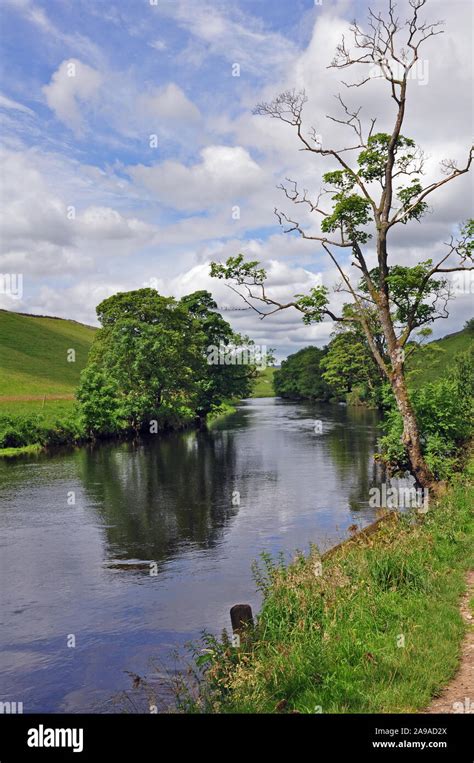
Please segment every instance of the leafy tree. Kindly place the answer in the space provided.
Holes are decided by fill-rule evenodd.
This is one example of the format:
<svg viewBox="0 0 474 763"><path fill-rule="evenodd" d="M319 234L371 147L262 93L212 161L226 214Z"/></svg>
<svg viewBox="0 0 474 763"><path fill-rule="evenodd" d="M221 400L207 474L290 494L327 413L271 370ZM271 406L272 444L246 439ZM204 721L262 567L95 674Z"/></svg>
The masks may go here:
<svg viewBox="0 0 474 763"><path fill-rule="evenodd" d="M441 22L430 23L420 19L420 13L428 0L409 0L411 15L404 24L396 17L394 3L388 0L388 15L370 11L368 28L364 30L355 21L352 26L353 46L342 40L331 66L337 69L368 66L386 81L396 112L391 132L374 132L376 118L364 125L359 109L350 108L339 95L340 116L328 118L347 127L356 140L340 149L323 146L315 129L306 131L303 124L303 111L307 99L305 91L286 90L271 102L258 105L254 113L277 119L293 127L303 149L310 156L329 160L336 165L323 175L325 186L314 200L291 179L280 186L287 199L320 219L320 230L314 233L284 211L274 210L286 233L293 233L319 244L339 273L338 290L350 294L353 304L352 315L338 315L330 308L328 287L318 286L284 304L273 298L266 287L266 272L257 261L246 262L241 254L211 265L211 275L233 281L232 286L261 317L292 307L302 312L304 323L320 322L328 318L335 322L358 325L363 332L374 359L391 388L402 420L401 440L411 470L420 485L434 488L435 475L423 456L419 421L408 390L405 372L405 348L413 332L447 315L446 306L451 293L445 273L473 269L474 221L468 221L450 241L446 251L438 261L427 260L412 266L400 266L390 260L390 242L395 226L421 221L427 209L427 201L436 191L469 171L473 156L472 147L462 168L452 160L444 160L440 169L444 177L432 182L424 182L424 153L402 131L405 118L410 74L426 41L442 32ZM371 269L368 264L367 247L369 241L376 254L377 266ZM353 272L358 273L357 282L348 274L346 261L336 255L335 250L347 255ZM372 83L374 76L368 76L347 85L360 87ZM330 195L332 207L328 209L320 202L324 195ZM376 340L379 328L383 337L382 347ZM405 44L399 44L404 32Z"/></svg>
<svg viewBox="0 0 474 763"><path fill-rule="evenodd" d="M322 374L324 380L333 391L335 396L344 396L353 391L357 391L359 399L373 402L377 402L382 379L374 362L366 341L352 331L347 331L336 334L329 344L327 353L321 364Z"/></svg>
<svg viewBox="0 0 474 763"><path fill-rule="evenodd" d="M107 376L103 369L95 362L87 363L86 368L82 371L80 385L76 395L80 404L81 416L84 427L88 436L105 435L111 435L117 433L121 427L121 412L118 403L118 387L115 381Z"/></svg>
<svg viewBox="0 0 474 763"><path fill-rule="evenodd" d="M281 368L275 371L273 382L275 391L278 396L289 399L301 399L328 400L331 395L330 387L325 381L321 372L321 366L326 350L310 346L291 355L282 363Z"/></svg>
<svg viewBox="0 0 474 763"><path fill-rule="evenodd" d="M210 411L228 398L245 398L251 393L253 381L257 374L255 363L209 363L210 348L220 348L239 361L239 356L246 348L252 350L253 342L247 337L243 337L233 331L231 327L217 311L217 305L208 291L200 290L182 298L180 303L199 323L202 335L201 362L196 370L196 398L195 407L198 418L202 421Z"/></svg>
<svg viewBox="0 0 474 763"><path fill-rule="evenodd" d="M221 316L214 312L216 306L208 292L196 292L178 301L173 298L160 296L154 289L147 288L113 295L98 305L96 312L103 327L97 331L77 394L85 427L91 435L112 434L124 428L140 431L148 429L151 421L157 421L160 426L176 426L196 418L202 421L210 410L228 397L248 395L255 368L251 365L211 365L207 362L209 345L229 346L232 341L238 348L242 341Z"/></svg>

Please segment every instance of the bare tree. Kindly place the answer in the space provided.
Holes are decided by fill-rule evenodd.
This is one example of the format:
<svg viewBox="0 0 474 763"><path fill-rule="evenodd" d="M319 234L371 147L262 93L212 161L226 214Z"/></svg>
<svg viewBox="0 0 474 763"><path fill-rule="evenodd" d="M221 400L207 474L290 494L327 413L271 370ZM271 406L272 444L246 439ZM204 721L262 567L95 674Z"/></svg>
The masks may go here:
<svg viewBox="0 0 474 763"><path fill-rule="evenodd" d="M408 392L404 366L406 345L415 330L447 315L446 307L450 294L449 280L441 274L473 269L473 222L466 223L458 238L451 237L445 254L436 263L429 259L409 268L390 263L388 245L392 229L411 220L420 220L426 211L428 196L470 170L473 148L468 153L464 166L459 169L453 160L443 160L439 180L423 184L425 157L413 140L402 135L410 73L420 59L420 50L426 41L442 33L441 22L429 23L420 19L420 12L428 0L409 0L412 16L402 23L397 16L395 3L389 0L387 15L370 11L366 32L355 22L351 25L352 46L343 37L330 68L343 70L355 66L369 66L366 76L354 83L342 83L348 88L360 88L379 78L386 81L396 108L395 119L391 133L375 133L375 118L364 128L360 108L351 108L339 94L337 99L341 112L339 117L326 116L330 120L348 128L353 138L351 145L335 148L323 146L314 128L306 132L303 126L303 112L307 98L304 91L284 91L271 102L259 104L254 112L285 122L294 129L304 151L332 160L337 168L322 175L326 186L315 199L309 198L307 190L300 190L297 182L288 178L280 187L288 200L320 218L320 235L311 234L293 215L275 208L277 219L287 233L295 232L305 239L319 242L341 275L338 290L348 292L354 307L338 317L328 306L328 289L316 286L307 296L297 295L291 302L281 303L268 295L265 284L266 274L257 262L245 262L243 255L229 258L225 264L212 263L211 275L233 281L231 286L261 317L292 307L302 312L304 322L320 321L327 317L334 321L359 322L382 374L389 381L403 420L403 439L413 474L420 485L433 488L434 478L422 454L419 425ZM339 260L338 250L348 251L360 277L355 285ZM369 268L366 245L371 238L374 242L377 260L376 268ZM374 329L374 314L384 340L382 347ZM332 208L328 208L321 201L331 194ZM404 43L401 47L398 40L403 34Z"/></svg>

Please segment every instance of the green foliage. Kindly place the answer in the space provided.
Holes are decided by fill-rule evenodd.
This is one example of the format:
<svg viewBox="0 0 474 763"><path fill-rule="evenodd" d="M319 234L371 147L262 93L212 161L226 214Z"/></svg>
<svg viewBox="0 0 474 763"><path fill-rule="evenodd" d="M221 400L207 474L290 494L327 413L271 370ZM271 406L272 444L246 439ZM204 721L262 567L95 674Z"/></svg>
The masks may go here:
<svg viewBox="0 0 474 763"><path fill-rule="evenodd" d="M367 149L361 151L358 157L359 173L363 180L384 182L385 171L388 159L388 150L391 137L388 133L378 133L369 138L367 144ZM397 140L395 146L395 167L400 170L404 169L412 162L416 155L416 149L415 142L411 139L400 135Z"/></svg>
<svg viewBox="0 0 474 763"><path fill-rule="evenodd" d="M96 310L103 327L97 332L77 395L87 431L92 435L109 435L121 430L148 431L152 428L179 427L197 418L202 419L227 398L249 395L256 368L251 364L208 363L209 347L235 348L237 353L252 343L246 338L235 334L225 320L215 312L216 305L209 293L201 290L179 300L162 296L152 289L141 290L118 294L103 301Z"/></svg>
<svg viewBox="0 0 474 763"><path fill-rule="evenodd" d="M255 365L251 363L221 364L201 363L195 366L193 383L196 389L195 408L198 416L202 418L228 399L246 397L250 394L256 373ZM234 352L236 361L245 359L243 354L247 353L247 360L252 360L254 344L248 337L237 334L217 311L217 305L208 291L200 290L182 298L179 304L185 308L198 323L203 344L201 350L203 359L208 347L226 348ZM271 362L271 349L266 356L265 362Z"/></svg>
<svg viewBox="0 0 474 763"><path fill-rule="evenodd" d="M332 214L326 216L321 223L321 230L326 233L338 230L342 231L343 239L352 242L366 243L372 237L360 228L367 225L370 219L370 205L369 201L358 194L347 194L343 191L332 196L332 200L335 202Z"/></svg>
<svg viewBox="0 0 474 763"><path fill-rule="evenodd" d="M393 319L396 324L405 325L409 319L413 319L413 327L420 326L434 320L438 312L437 299L446 296L447 279L443 277L439 278L428 277L434 263L429 259L412 267L397 265L390 266L386 280L389 288L390 300L393 306ZM378 266L370 271L370 277L376 288L380 289L380 272ZM364 293L368 293L368 288L364 278L358 286Z"/></svg>
<svg viewBox="0 0 474 763"><path fill-rule="evenodd" d="M81 383L77 394L77 398L81 406L81 413L85 429L90 436L103 435L112 435L120 430L120 411L117 405L117 384L112 380L108 378L104 371L94 362L87 365L81 376Z"/></svg>
<svg viewBox="0 0 474 763"><path fill-rule="evenodd" d="M418 179L413 179L408 186L399 188L397 194L398 199L402 202L402 208L403 214L402 221L404 225L410 220L414 219L419 221L428 208L428 203L421 201L412 206L413 199L419 196L423 190L423 186Z"/></svg>
<svg viewBox="0 0 474 763"><path fill-rule="evenodd" d="M317 347L309 346L290 356L282 363L281 368L275 371L274 378L274 386L276 394L281 397L291 399L309 399L328 400L331 395L331 391L321 374L321 364L326 351Z"/></svg>
<svg viewBox="0 0 474 763"><path fill-rule="evenodd" d="M362 243L366 243L372 236L359 229L368 223L371 218L371 209L369 201L364 197L352 191L356 182L354 173L348 170L338 170L323 174L323 181L336 188L337 192L331 197L334 204L332 214L325 216L321 224L321 230L326 233L340 230L344 240Z"/></svg>
<svg viewBox="0 0 474 763"><path fill-rule="evenodd" d="M450 477L457 463L462 445L473 434L474 416L474 348L472 347L459 356L452 370L446 377L425 385L412 393L411 400L419 423L422 448L426 461L437 479L446 479ZM400 414L392 402L385 415L384 426L386 434L381 440L383 457L396 471L403 471L409 468L405 449L402 442L403 424Z"/></svg>
<svg viewBox="0 0 474 763"><path fill-rule="evenodd" d="M356 390L358 401L376 403L378 399L378 393L381 383L381 377L366 341L359 332L349 330L335 335L329 344L327 353L322 361L321 366L324 381L328 384L335 396L343 397Z"/></svg>
<svg viewBox="0 0 474 763"><path fill-rule="evenodd" d="M218 263L211 263L210 275L215 278L230 280L235 279L237 283L263 284L266 278L266 271L262 268L258 268L259 261L251 261L245 262L243 253L236 256L228 258L225 265Z"/></svg>
<svg viewBox="0 0 474 763"><path fill-rule="evenodd" d="M31 445L60 445L73 443L81 439L83 435L81 424L77 416L71 416L63 420L54 422L47 422L41 415L27 416L16 416L0 415L0 448L19 448Z"/></svg>
<svg viewBox="0 0 474 763"><path fill-rule="evenodd" d="M42 432L40 419L37 417L30 417L24 416L14 417L6 415L0 415L0 447L5 448L13 448L20 447L39 442Z"/></svg>
<svg viewBox="0 0 474 763"><path fill-rule="evenodd" d="M309 325L312 323L319 323L324 319L325 311L329 301L328 298L328 289L323 286L318 286L310 289L309 295L296 295L297 299L296 301L299 306L304 309L303 323Z"/></svg>

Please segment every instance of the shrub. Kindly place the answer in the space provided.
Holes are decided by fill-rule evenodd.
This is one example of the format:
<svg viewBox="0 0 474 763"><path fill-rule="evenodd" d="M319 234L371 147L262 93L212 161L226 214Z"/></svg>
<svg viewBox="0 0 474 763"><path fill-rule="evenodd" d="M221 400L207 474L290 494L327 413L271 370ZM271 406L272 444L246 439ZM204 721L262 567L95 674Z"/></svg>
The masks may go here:
<svg viewBox="0 0 474 763"><path fill-rule="evenodd" d="M41 418L37 416L22 416L0 415L0 448L21 447L40 442L43 430Z"/></svg>
<svg viewBox="0 0 474 763"><path fill-rule="evenodd" d="M7 415L0 415L0 448L18 448L30 445L54 446L72 443L82 439L84 435L84 430L77 416L73 415L63 420L58 420L51 424L47 424L42 415L32 415L15 416Z"/></svg>
<svg viewBox="0 0 474 763"><path fill-rule="evenodd" d="M412 394L411 399L419 423L423 453L430 468L437 479L448 479L457 463L462 445L473 433L474 363L474 348L471 348L457 357L454 368L446 378L426 385ZM386 434L381 438L382 456L396 471L406 471L409 466L405 449L402 442L403 424L400 414L393 404L386 412L383 424Z"/></svg>

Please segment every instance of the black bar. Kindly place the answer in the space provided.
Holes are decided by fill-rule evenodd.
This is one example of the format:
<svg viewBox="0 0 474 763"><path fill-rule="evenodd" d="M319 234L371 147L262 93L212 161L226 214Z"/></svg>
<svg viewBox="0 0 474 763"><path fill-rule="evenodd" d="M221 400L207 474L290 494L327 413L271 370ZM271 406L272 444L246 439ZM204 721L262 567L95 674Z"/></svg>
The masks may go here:
<svg viewBox="0 0 474 763"><path fill-rule="evenodd" d="M260 748L267 759L273 744L281 745L280 756L288 759L288 763L306 750L312 760L320 760L330 754L351 756L346 760L355 760L354 755L377 760L413 758L422 761L441 760L472 763L472 716L468 714L440 715L362 715L286 714L270 715L184 715L179 714L119 715L0 715L0 763L15 763L26 761L112 761L173 760L189 751L193 758L199 749L207 756L212 748L220 760L227 756L228 747L224 736L222 748L219 734L250 734L253 757ZM72 747L28 747L28 739L33 742L75 743L78 751L74 753ZM83 746L79 751L80 734L72 735L74 729L83 731ZM64 729L64 734L56 734L57 729ZM209 744L215 738L215 744Z"/></svg>

